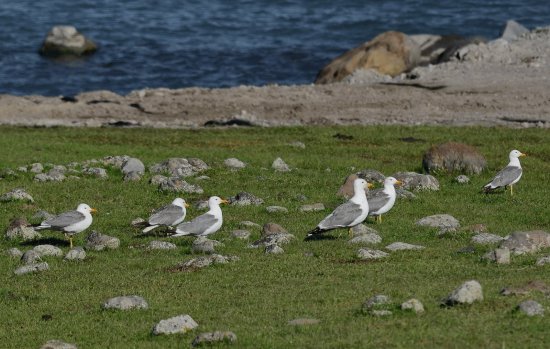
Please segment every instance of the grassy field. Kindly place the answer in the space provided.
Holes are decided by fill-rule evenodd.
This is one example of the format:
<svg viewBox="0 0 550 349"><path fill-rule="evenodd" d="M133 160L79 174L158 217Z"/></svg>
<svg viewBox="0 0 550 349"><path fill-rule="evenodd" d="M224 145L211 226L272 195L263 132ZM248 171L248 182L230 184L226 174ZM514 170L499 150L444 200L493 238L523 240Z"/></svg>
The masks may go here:
<svg viewBox="0 0 550 349"><path fill-rule="evenodd" d="M205 173L212 179L200 182L205 195L186 195L185 199L192 203L211 195L227 197L244 190L265 199L263 207L223 207L225 225L212 237L225 243L218 253L239 256L240 261L188 273L169 272L170 267L194 257L190 251L192 237L175 240L177 251L146 251L140 247L156 237L139 237L129 223L136 217L146 218L150 210L170 202L176 195L160 192L148 182L149 174L139 183L125 183L119 170L109 169L109 179L84 178L56 183L35 183L30 173L0 180L0 194L21 186L35 198L35 204L18 202L0 203L0 232L4 232L12 218L23 216L30 219L39 208L55 213L73 209L83 201L98 209L91 228L121 239L121 248L112 251L90 252L83 262L65 262L60 258L46 257L51 270L37 274L16 276L12 273L20 261L0 254L0 348L37 348L50 339L60 339L83 348L185 348L200 331L231 330L238 336L236 348L544 348L550 343L548 321L543 317L530 318L514 312L515 306L525 299L535 299L549 310L550 299L537 292L525 297L499 295L502 287L523 285L530 280L550 281L548 268L533 265L539 255L513 257L511 265L496 265L479 259L492 246L476 246L474 254L459 254L455 252L470 244L471 234L466 230L451 237L437 238L436 231L415 226L414 222L427 215L449 213L466 226L484 222L490 232L503 236L512 232L539 229L550 230L550 138L547 130L535 129L397 127L329 127L203 130L28 128L0 127L0 168L15 168L35 162L58 164L124 154L140 158L147 166L171 157L199 157L211 166ZM454 184L452 175L439 175L440 192L418 192L415 200L399 200L381 224L367 223L379 231L383 241L377 248L399 241L426 246L426 250L393 252L388 259L362 264L355 259L359 246L348 245L346 233L338 239L304 242L304 235L342 201L335 194L346 175L369 167L389 175L398 171L421 171L421 156L430 145L452 140L473 145L488 159L489 171L472 177L469 185ZM298 237L279 255L265 255L262 249L247 249L248 242L232 239L229 234L244 220L279 223ZM524 175L511 198L509 194L482 195L479 190L508 160L508 152L515 148L530 155L522 160ZM485 301L469 306L441 308L440 301L464 281L475 279L483 286ZM199 329L185 335L151 336L151 329L159 320L186 313L199 323ZM102 303L110 297L136 294L148 300L150 309L126 312L101 310ZM396 305L392 317L378 318L360 313L362 302L378 293L388 295ZM399 304L413 296L423 302L427 312L417 315L400 311ZM41 241L27 242L0 240L0 251L14 246L26 251ZM236 173L224 168L223 159L236 157L249 165ZM288 173L273 172L270 164L279 155L294 169ZM287 321L303 317L320 319L320 324L293 328ZM302 204L324 202L326 212L299 213ZM59 233L45 231L44 239L51 239L66 252L69 246ZM288 207L289 213L266 213L267 204ZM306 150L288 146L293 140L306 143ZM76 245L82 245L87 231L75 237ZM188 218L202 213L190 207ZM259 237L260 230L252 231L251 242ZM304 202L296 199L300 193L309 198ZM413 136L415 143L401 140ZM353 137L345 140L335 134Z"/></svg>

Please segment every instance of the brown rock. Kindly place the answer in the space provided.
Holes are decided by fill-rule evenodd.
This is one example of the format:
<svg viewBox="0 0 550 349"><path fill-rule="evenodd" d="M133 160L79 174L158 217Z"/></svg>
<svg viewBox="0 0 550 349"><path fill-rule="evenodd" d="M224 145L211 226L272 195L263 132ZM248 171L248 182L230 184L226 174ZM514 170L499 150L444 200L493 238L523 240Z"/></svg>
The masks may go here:
<svg viewBox="0 0 550 349"><path fill-rule="evenodd" d="M354 189L353 184L355 180L356 179L360 177L356 174L352 174L347 177L342 185L337 192L337 196L341 196L347 199L351 198L354 194ZM365 193L368 194L369 190L368 188L365 188Z"/></svg>
<svg viewBox="0 0 550 349"><path fill-rule="evenodd" d="M394 76L410 70L416 66L420 57L420 50L419 45L405 34L400 32L390 31L381 34L370 41L343 54L335 59L321 70L316 77L315 84L326 84L340 81L347 76L359 69L372 69L382 74Z"/></svg>
<svg viewBox="0 0 550 349"><path fill-rule="evenodd" d="M452 172L456 172L470 174L479 174L487 165L485 158L473 147L465 144L453 142L447 142L430 148L423 156L422 164L425 171L432 173L437 171Z"/></svg>
<svg viewBox="0 0 550 349"><path fill-rule="evenodd" d="M269 236L267 235L280 234L282 233L285 234L289 232L284 228L278 224L274 223L267 223L263 226L262 231L262 237Z"/></svg>

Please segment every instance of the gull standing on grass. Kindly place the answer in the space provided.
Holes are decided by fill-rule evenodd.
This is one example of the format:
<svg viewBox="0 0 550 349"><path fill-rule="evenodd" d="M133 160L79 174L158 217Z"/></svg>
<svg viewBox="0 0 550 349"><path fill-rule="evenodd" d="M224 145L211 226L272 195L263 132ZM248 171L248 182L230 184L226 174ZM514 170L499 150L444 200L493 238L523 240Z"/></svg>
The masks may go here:
<svg viewBox="0 0 550 349"><path fill-rule="evenodd" d="M65 236L69 238L70 246L71 250L73 246L72 236L85 230L91 225L92 221L91 213L97 212L97 210L84 203L78 205L76 210L63 213L59 215L44 221L39 225L34 227L36 230L49 229L64 232Z"/></svg>
<svg viewBox="0 0 550 349"><path fill-rule="evenodd" d="M146 233L160 226L164 226L171 227L175 226L182 222L185 218L186 214L186 208L190 206L181 198L177 198L172 201L172 203L161 208L157 210L149 217L147 222L148 226L144 228L142 232Z"/></svg>
<svg viewBox="0 0 550 349"><path fill-rule="evenodd" d="M369 216L375 216L377 222L382 223L382 214L387 212L394 206L396 199L397 194L394 185L398 185L402 184L402 182L393 177L387 177L384 181L384 188L382 188L371 191L367 194L367 198L369 206Z"/></svg>
<svg viewBox="0 0 550 349"><path fill-rule="evenodd" d="M499 172L495 176L490 183L487 184L481 189L486 193L492 192L498 188L505 187L510 187L510 194L513 195L513 185L519 181L522 175L522 170L520 162L518 158L527 155L517 150L512 150L509 154L509 161L508 165Z"/></svg>
<svg viewBox="0 0 550 349"><path fill-rule="evenodd" d="M177 237L189 235L200 236L206 236L216 232L221 228L223 221L222 212L220 206L221 203L229 204L229 202L216 196L211 196L208 201L209 211L199 216L188 222L180 223L176 228L176 234L170 236L173 237Z"/></svg>
<svg viewBox="0 0 550 349"><path fill-rule="evenodd" d="M311 230L307 235L305 239L310 239L316 235L335 229L348 227L351 236L351 227L359 224L365 220L369 212L369 203L368 205L366 194L364 189L372 185L363 179L359 178L354 180L354 195L349 201L339 206L329 215L320 222L315 229Z"/></svg>

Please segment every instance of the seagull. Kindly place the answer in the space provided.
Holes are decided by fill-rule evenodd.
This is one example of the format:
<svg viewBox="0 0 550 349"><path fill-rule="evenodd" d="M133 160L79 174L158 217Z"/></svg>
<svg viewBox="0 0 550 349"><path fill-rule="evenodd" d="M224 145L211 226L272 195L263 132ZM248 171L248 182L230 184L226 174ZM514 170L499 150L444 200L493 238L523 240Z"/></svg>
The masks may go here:
<svg viewBox="0 0 550 349"><path fill-rule="evenodd" d="M498 188L503 187L510 187L510 194L513 195L513 185L519 181L522 175L522 170L520 162L518 158L527 155L517 150L512 150L509 154L509 161L508 165L499 172L495 176L490 183L486 184L482 189L486 194Z"/></svg>
<svg viewBox="0 0 550 349"><path fill-rule="evenodd" d="M394 205L397 196L396 191L394 185L398 185L402 184L402 182L393 177L387 177L384 181L384 188L378 189L371 191L367 194L367 197L369 205L369 215L375 216L377 221L380 223L382 222L382 215L390 210Z"/></svg>
<svg viewBox="0 0 550 349"><path fill-rule="evenodd" d="M34 228L37 230L47 229L65 232L65 236L69 238L70 246L71 250L73 246L72 236L85 230L91 225L92 221L91 213L97 212L97 210L84 203L78 205L76 210L63 213L57 216L44 221Z"/></svg>
<svg viewBox="0 0 550 349"><path fill-rule="evenodd" d="M182 222L186 215L186 208L190 206L181 198L177 198L172 201L172 203L161 208L157 210L149 217L147 222L148 226L144 228L142 232L146 233L160 226L166 226L170 227L175 226Z"/></svg>
<svg viewBox="0 0 550 349"><path fill-rule="evenodd" d="M209 211L199 216L188 222L180 223L176 228L176 233L170 237L179 237L187 235L206 236L216 232L221 228L223 221L222 212L220 206L221 202L227 204L230 202L213 195L208 201Z"/></svg>
<svg viewBox="0 0 550 349"><path fill-rule="evenodd" d="M362 222L367 216L369 212L369 203L368 205L366 194L364 189L372 185L363 179L359 178L354 180L353 184L354 190L354 195L349 201L339 206L329 215L320 222L315 229L311 230L306 236L306 240L318 234L338 228L343 228L348 227L351 235L351 227L352 227Z"/></svg>

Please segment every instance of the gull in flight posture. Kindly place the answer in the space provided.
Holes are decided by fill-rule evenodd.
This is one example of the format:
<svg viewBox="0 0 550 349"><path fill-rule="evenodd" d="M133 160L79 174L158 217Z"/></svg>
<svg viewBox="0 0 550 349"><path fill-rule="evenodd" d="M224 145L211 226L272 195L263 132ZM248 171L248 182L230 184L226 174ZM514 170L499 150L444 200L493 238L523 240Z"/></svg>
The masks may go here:
<svg viewBox="0 0 550 349"><path fill-rule="evenodd" d="M487 184L481 189L486 193L492 192L498 188L505 187L510 187L510 194L513 195L513 185L519 181L522 175L522 170L520 162L518 158L527 155L517 150L512 150L509 154L509 162L507 166L497 173L490 183Z"/></svg>
<svg viewBox="0 0 550 349"><path fill-rule="evenodd" d="M176 228L176 233L170 237L178 237L187 235L202 236L206 236L216 232L221 228L223 221L222 212L220 206L221 202L227 204L229 202L216 196L211 196L208 201L209 211L199 216L188 222L180 223Z"/></svg>
<svg viewBox="0 0 550 349"><path fill-rule="evenodd" d="M382 188L371 191L367 194L367 198L369 206L369 215L375 216L377 221L380 223L382 222L382 214L386 213L394 206L396 199L397 194L394 185L400 185L402 182L393 177L387 177L384 181L384 188Z"/></svg>
<svg viewBox="0 0 550 349"><path fill-rule="evenodd" d="M173 200L171 204L165 206L155 211L149 218L147 222L148 226L144 228L142 232L146 233L160 226L166 226L170 227L175 226L182 222L186 215L186 208L190 206L181 198L177 198Z"/></svg>

